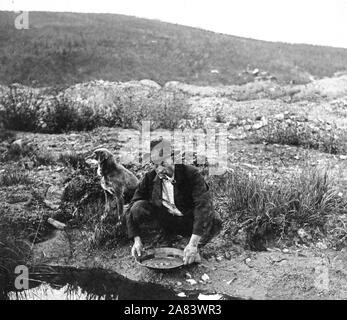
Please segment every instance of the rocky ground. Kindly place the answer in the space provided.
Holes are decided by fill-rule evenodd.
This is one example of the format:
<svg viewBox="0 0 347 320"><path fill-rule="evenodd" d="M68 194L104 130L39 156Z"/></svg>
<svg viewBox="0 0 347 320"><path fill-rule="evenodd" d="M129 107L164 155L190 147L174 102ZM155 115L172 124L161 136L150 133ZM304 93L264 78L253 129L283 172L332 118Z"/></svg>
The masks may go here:
<svg viewBox="0 0 347 320"><path fill-rule="evenodd" d="M25 235L33 246L33 262L84 267L100 267L116 271L132 279L161 283L173 287L178 293L197 288L245 298L264 299L347 299L347 254L344 247L335 248L329 236L314 243L309 241L288 247L284 242L273 243L263 252L245 250L241 241L226 241L221 235L206 247L203 262L171 273L159 273L145 269L137 264L130 256L130 242L108 249L92 249L88 241L92 231L84 227L75 228L71 226L64 231L56 230L47 224L47 217L54 216L59 208L63 191L75 169L57 161L60 155L67 152L86 154L100 146L106 147L119 155L120 159L134 150L134 146L139 142L139 131L115 128L98 128L92 131L61 134L39 134L16 131L15 136L2 142L0 148L3 153L16 141L37 145L40 150L52 158L48 163L40 163L29 157L16 161L5 161L0 164L0 175L9 171L24 171L32 182L0 187L1 221L6 221L19 229L31 224ZM341 195L346 196L347 180L347 153L344 148L346 141L343 133L347 126L347 87L343 76L336 80L326 79L298 88L294 86L282 89L293 93L277 98L266 96L263 92L272 92L270 87L251 97L256 100L233 99L232 95L225 97L225 87L222 95L219 88L201 88L174 84L176 89L190 91L191 108L207 124L212 122L227 129L228 155L228 165L230 169L241 167L269 175L273 179L281 179L307 167L328 168ZM330 154L319 149L315 150L277 143L268 143L257 140L274 122L285 125L309 126L315 132L338 135L342 146L336 154ZM318 97L315 101L312 97L313 93ZM183 125L189 127L189 122Z"/></svg>

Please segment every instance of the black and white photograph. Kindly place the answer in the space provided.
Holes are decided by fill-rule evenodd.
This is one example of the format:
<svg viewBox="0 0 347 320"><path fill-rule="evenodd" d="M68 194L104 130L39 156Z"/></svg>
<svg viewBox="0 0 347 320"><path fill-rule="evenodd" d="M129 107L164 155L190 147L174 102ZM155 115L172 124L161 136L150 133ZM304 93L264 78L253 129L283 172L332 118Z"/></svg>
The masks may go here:
<svg viewBox="0 0 347 320"><path fill-rule="evenodd" d="M229 305L257 300L347 300L347 0L110 0L86 1L0 0L0 300L126 300L113 303L115 315L122 320L203 315L211 319L224 316Z"/></svg>

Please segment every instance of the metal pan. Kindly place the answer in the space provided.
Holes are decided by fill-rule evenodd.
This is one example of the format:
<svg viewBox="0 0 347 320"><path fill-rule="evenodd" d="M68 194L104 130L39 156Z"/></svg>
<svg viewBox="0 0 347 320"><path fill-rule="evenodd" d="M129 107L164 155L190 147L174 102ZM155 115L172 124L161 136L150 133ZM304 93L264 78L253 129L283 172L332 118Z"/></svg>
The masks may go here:
<svg viewBox="0 0 347 320"><path fill-rule="evenodd" d="M136 260L140 265L145 267L149 269L158 270L170 270L182 267L184 265L183 260L183 250L178 249L176 248L162 247L160 248L156 248L148 250L141 256L136 258Z"/></svg>

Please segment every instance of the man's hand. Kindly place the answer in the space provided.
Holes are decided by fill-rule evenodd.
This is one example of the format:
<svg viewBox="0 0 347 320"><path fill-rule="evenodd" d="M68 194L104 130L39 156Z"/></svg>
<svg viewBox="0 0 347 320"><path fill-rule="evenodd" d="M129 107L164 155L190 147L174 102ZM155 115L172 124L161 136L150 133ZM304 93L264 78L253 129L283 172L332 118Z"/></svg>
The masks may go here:
<svg viewBox="0 0 347 320"><path fill-rule="evenodd" d="M134 243L131 250L131 255L136 258L137 257L141 256L141 255L143 248L143 246L140 237L138 237L138 236L134 238Z"/></svg>
<svg viewBox="0 0 347 320"><path fill-rule="evenodd" d="M191 237L190 241L184 250L184 256L183 260L185 265L190 264L196 262L201 262L201 258L199 253L198 250L198 244L201 237L193 234Z"/></svg>

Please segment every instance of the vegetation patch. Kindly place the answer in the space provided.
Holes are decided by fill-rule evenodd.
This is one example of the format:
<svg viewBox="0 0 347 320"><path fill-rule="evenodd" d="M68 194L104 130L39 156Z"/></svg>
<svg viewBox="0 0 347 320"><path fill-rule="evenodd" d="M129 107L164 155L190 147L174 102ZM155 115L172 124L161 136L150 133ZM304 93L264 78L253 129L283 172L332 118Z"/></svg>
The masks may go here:
<svg viewBox="0 0 347 320"><path fill-rule="evenodd" d="M4 187L21 184L28 185L32 184L33 182L28 173L28 172L9 170L7 170L1 174L0 175L0 187Z"/></svg>
<svg viewBox="0 0 347 320"><path fill-rule="evenodd" d="M151 91L144 95L139 95L135 92L126 89L115 92L111 90L103 93L107 96L100 104L92 95L87 99L76 98L69 90L56 92L53 88L48 95L46 92L26 87L14 87L0 98L1 107L0 112L4 127L14 130L48 133L61 133L71 131L78 131L91 130L99 126L129 128L139 128L143 120L151 120L152 128L175 129L181 120L191 118L184 94L168 91L164 89Z"/></svg>
<svg viewBox="0 0 347 320"><path fill-rule="evenodd" d="M283 121L279 121L275 119L269 119L267 126L257 131L253 132L251 138L253 142L258 143L280 144L287 145L301 146L305 148L320 150L320 151L332 154L343 154L347 153L347 132L338 128L335 124L325 123L326 122L318 123L301 122L290 119Z"/></svg>
<svg viewBox="0 0 347 320"><path fill-rule="evenodd" d="M242 170L235 170L220 177L211 177L211 184L215 197L216 209L221 211L224 222L223 237L232 241L240 231L246 234L246 245L253 250L263 250L272 241L282 240L292 242L298 237L298 230L302 228L311 234L312 238L316 239L327 233L326 224L330 216L338 217L344 214L347 208L347 203L333 186L327 172L320 172L315 169L307 168L285 180L275 182L270 178L259 174Z"/></svg>

